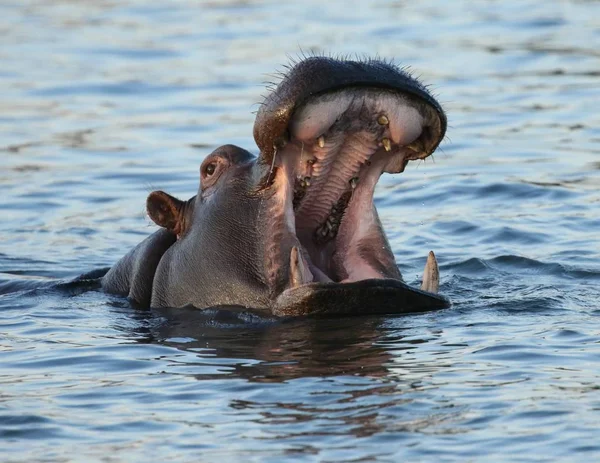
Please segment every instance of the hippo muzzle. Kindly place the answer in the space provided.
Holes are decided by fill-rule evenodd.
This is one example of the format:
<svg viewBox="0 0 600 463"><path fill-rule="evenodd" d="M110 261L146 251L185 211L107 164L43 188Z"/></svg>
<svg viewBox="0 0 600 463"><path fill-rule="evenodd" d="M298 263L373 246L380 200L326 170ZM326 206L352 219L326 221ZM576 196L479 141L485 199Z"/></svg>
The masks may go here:
<svg viewBox="0 0 600 463"><path fill-rule="evenodd" d="M119 261L103 279L103 287L110 292L126 295L141 305L176 307L190 305L200 308L223 306L252 308L281 316L416 312L448 307L449 301L438 294L439 278L434 253L427 258L422 289L411 288L403 282L373 202L374 189L382 173L401 173L409 161L429 157L443 139L447 120L441 107L424 86L400 68L380 60L346 61L314 56L295 65L260 106L254 126L254 138L260 150L258 159L239 147L225 145L206 157L200 169L200 187L197 195L184 202L162 192L151 192L147 202L149 216L162 228Z"/></svg>

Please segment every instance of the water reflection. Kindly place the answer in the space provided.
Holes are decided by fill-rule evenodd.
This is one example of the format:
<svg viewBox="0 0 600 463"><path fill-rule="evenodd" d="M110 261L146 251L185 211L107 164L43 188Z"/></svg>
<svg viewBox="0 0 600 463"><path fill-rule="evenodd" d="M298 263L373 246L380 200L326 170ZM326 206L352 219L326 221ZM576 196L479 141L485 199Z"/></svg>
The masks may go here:
<svg viewBox="0 0 600 463"><path fill-rule="evenodd" d="M366 317L320 320L305 319L280 321L273 319L263 319L251 314L220 311L202 311L191 309L153 310L153 319L143 341L174 347L183 351L197 353L199 358L212 357L241 360L233 366L232 375L252 381L269 382L280 382L295 378L337 375L354 375L378 377L385 376L388 372L386 365L390 360L390 354L384 349L373 344L382 335L378 328L381 321L379 317ZM198 375L197 379L208 379L214 376Z"/></svg>
<svg viewBox="0 0 600 463"><path fill-rule="evenodd" d="M264 441L292 441L350 435L361 438L392 432L396 433L435 432L454 434L461 431L455 426L456 421L462 419L466 409L452 404L432 410L421 402L429 395L427 383L434 372L449 368L447 347L439 349L440 356L426 354L427 345L439 338L426 329L421 331L427 336L415 336L413 317L398 317L397 321L406 321L407 327L396 325L390 330L391 317L363 317L313 320L307 319L282 321L260 318L253 314L221 311L186 309L141 311L131 313L135 322L129 327L131 336L141 343L172 347L188 355L171 355L163 373L191 377L202 382L200 388L210 390L212 394L222 394L231 412L222 411L227 416L246 422L248 427L259 426ZM301 448L300 452L311 452L309 445Z"/></svg>

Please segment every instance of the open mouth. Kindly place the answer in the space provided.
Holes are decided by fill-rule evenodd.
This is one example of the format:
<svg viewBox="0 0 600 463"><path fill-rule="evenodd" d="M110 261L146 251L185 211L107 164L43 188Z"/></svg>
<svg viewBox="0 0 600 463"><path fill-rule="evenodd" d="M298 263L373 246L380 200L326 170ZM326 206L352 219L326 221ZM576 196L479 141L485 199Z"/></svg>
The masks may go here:
<svg viewBox="0 0 600 463"><path fill-rule="evenodd" d="M277 195L276 207L270 211L278 225L273 247L278 249L279 256L268 260L289 263L288 269L276 271L288 289L311 283L350 283L373 279L398 280L402 279L373 202L374 189L382 173L401 173L410 160L424 159L433 153L443 138L446 130L446 117L441 107L424 86L398 67L378 60L344 61L314 56L294 66L265 101L258 112L254 130L254 137L261 151L260 160L268 172L261 183ZM437 272L437 264L431 254L427 264ZM437 291L437 286L425 284L423 289Z"/></svg>
<svg viewBox="0 0 600 463"><path fill-rule="evenodd" d="M294 227L301 248L292 250L290 268L296 285L314 281L344 283L375 278L402 278L378 218L373 202L374 189L383 172L396 173L403 171L408 161L428 157L442 137L442 123L435 108L417 99L388 90L368 88L347 88L313 98L295 112L290 122L288 143L279 152L288 182L294 186L292 203Z"/></svg>
<svg viewBox="0 0 600 463"><path fill-rule="evenodd" d="M277 107L265 116L259 112L257 119L268 126L285 125L266 142L272 144L265 147L265 136L255 134L265 164L270 164L270 176L283 208L277 216L283 217L283 227L290 233L292 246L289 255L288 288L315 282L348 283L371 279L402 279L373 203L374 189L382 173L401 173L410 160L425 159L437 148L445 133L446 119L441 107L420 84L393 66L370 63L380 71L383 67L386 82L351 82L333 89L326 88L315 91L309 88L301 102L282 112L281 103L286 98L275 91ZM293 72L279 85L285 89L295 77ZM368 64L360 63L366 76L374 70ZM424 289L437 291L437 285L424 285ZM428 266L433 261L437 273L437 265L430 255ZM395 79L400 85L389 84Z"/></svg>

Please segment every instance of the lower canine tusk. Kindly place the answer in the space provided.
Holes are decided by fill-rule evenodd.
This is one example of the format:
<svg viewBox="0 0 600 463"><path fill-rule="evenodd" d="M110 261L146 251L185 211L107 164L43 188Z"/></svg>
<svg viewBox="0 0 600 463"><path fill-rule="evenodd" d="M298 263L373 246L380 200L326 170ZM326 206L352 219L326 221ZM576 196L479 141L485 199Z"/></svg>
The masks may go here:
<svg viewBox="0 0 600 463"><path fill-rule="evenodd" d="M422 290L434 293L438 293L439 289L439 270L436 258L434 253L430 250L424 270L421 288Z"/></svg>
<svg viewBox="0 0 600 463"><path fill-rule="evenodd" d="M294 288L313 281L313 276L307 264L298 247L294 246L291 250L290 257L290 287Z"/></svg>

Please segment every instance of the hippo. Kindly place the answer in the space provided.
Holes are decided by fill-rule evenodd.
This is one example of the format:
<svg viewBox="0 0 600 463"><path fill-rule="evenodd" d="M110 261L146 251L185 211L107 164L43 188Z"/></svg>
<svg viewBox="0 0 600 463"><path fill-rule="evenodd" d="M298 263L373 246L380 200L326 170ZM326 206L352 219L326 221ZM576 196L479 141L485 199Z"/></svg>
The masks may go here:
<svg viewBox="0 0 600 463"><path fill-rule="evenodd" d="M429 253L420 290L404 283L374 205L374 189L382 173L402 173L409 161L425 159L432 154L445 136L447 120L443 109L426 87L404 70L391 62L377 59L351 60L314 56L290 65L279 84L272 88L257 112L253 133L259 152L258 157L235 145L222 145L206 157L199 168L199 187L196 195L184 202L162 191L150 192L146 202L148 216L159 228L116 263L100 281L103 291L127 297L135 306L156 308L192 306L199 309L224 307L248 309L276 317L411 313L449 307L449 299L439 294L439 272L434 253Z"/></svg>

